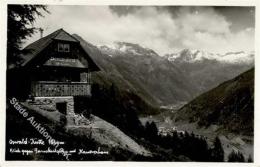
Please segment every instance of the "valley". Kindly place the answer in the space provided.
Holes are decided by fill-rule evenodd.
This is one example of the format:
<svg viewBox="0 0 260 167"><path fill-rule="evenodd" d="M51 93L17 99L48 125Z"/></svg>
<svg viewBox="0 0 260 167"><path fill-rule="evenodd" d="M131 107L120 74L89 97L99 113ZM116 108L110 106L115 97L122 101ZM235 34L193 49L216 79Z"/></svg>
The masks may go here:
<svg viewBox="0 0 260 167"><path fill-rule="evenodd" d="M140 118L143 123L150 121L154 121L160 129L174 129L178 131L183 131L192 132L198 135L205 136L208 140L208 141L211 146L216 136L219 136L224 148L226 161L228 156L233 150L242 152L246 158L253 155L253 137L254 139L253 130L253 98L254 69L245 72L231 80L224 82L217 87L199 96L190 102L181 106L180 104L178 108L169 108L157 115ZM222 99L220 104L217 99ZM215 121L212 120L213 117ZM236 100L239 99L239 102Z"/></svg>

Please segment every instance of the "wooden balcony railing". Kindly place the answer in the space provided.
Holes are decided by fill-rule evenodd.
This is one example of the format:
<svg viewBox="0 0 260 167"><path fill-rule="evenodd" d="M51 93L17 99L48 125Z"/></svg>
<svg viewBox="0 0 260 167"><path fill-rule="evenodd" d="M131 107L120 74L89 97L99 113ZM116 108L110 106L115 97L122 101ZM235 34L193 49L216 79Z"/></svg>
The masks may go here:
<svg viewBox="0 0 260 167"><path fill-rule="evenodd" d="M31 95L35 97L58 96L91 96L91 87L90 83L86 82L63 82L45 81L38 81L32 83Z"/></svg>

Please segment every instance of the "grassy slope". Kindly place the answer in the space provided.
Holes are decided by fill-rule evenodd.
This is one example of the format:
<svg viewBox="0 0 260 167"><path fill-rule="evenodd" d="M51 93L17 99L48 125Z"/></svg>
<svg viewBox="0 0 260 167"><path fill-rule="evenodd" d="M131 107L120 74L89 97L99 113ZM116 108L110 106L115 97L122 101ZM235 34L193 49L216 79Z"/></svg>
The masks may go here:
<svg viewBox="0 0 260 167"><path fill-rule="evenodd" d="M23 104L23 108L27 110L30 116L34 116L36 121L41 124L52 137L59 141L63 141L66 143L62 147L66 150L77 149L96 150L100 147L100 150L109 151L109 155L90 155L86 156L74 155L69 157L69 160L94 161L92 160L105 161L110 160L119 161L185 161L189 160L185 157L181 156L176 156L170 152L148 142L144 140L130 137L125 134L113 125L95 116L92 119L92 128L82 126L82 127L73 126L65 128L57 121L61 113L53 112L43 112L29 105ZM41 134L16 110L7 101L7 128L6 141L25 138L36 138L45 140L47 142ZM41 155L32 155L26 156L14 154L10 154L8 150L13 147L7 143L6 152L7 150L6 159L9 160L57 160L55 161L66 160L62 155L49 154ZM48 145L37 147L40 149L45 149L52 146ZM23 149L33 149L29 146L27 145ZM92 130L91 137L88 136Z"/></svg>

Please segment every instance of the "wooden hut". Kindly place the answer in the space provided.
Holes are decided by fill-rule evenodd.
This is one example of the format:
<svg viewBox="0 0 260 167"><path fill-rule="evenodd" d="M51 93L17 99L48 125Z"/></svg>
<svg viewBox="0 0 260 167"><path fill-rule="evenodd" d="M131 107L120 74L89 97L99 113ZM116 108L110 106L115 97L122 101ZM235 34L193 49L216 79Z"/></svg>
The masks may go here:
<svg viewBox="0 0 260 167"><path fill-rule="evenodd" d="M60 29L30 44L23 50L25 54L21 55L21 61L15 67L8 70L7 77L7 92L8 96L15 96L21 99L31 99L43 105L53 105L56 109L65 114L74 113L75 99L81 99L85 100L91 97L91 73L100 70L100 69L95 63L87 52L86 52L77 39L62 29Z"/></svg>

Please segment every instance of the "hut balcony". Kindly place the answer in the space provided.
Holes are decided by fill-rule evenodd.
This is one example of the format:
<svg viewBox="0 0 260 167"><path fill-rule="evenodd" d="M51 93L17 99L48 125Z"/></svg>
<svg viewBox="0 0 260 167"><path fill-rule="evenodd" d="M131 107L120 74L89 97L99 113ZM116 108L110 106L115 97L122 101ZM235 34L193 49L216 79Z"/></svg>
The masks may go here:
<svg viewBox="0 0 260 167"><path fill-rule="evenodd" d="M31 95L34 97L44 97L63 96L91 96L91 86L90 82L65 82L47 81L34 81L36 82L32 82L31 89Z"/></svg>

